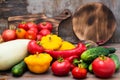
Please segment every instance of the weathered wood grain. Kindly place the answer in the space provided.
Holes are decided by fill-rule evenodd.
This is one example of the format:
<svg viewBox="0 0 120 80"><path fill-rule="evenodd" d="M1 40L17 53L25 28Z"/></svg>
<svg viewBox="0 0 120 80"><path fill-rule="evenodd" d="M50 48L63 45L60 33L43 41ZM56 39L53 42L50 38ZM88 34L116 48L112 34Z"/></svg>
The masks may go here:
<svg viewBox="0 0 120 80"><path fill-rule="evenodd" d="M0 19L0 33L4 32L2 31L8 28L8 23L7 19Z"/></svg>
<svg viewBox="0 0 120 80"><path fill-rule="evenodd" d="M113 14L110 9L105 6L104 4L96 2L92 2L94 3L91 3L81 6L78 8L73 16L72 23L73 21L73 29L77 37L81 40L91 40L99 44L99 45L103 44L109 40L112 36L116 28L116 20Z"/></svg>
<svg viewBox="0 0 120 80"><path fill-rule="evenodd" d="M119 16L120 10L120 0L5 0L0 3L0 18L6 18L11 16L15 16L24 15L31 14L44 13L49 17L53 17L58 15L65 9L69 9L72 13L73 15L78 7L83 5L87 3L94 2L100 2L104 4L112 11L115 16L117 23L117 27L115 31L115 32L112 37L109 41L110 42L120 42L120 15Z"/></svg>

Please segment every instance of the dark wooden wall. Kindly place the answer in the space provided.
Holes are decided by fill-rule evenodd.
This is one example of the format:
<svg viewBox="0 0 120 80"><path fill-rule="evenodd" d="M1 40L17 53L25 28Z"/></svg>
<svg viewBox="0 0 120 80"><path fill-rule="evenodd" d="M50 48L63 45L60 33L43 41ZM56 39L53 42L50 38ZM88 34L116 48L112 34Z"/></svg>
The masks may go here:
<svg viewBox="0 0 120 80"><path fill-rule="evenodd" d="M74 13L79 6L80 8L80 6L90 2L100 2L104 4L109 8L110 8L114 15L116 19L117 23L117 27L114 34L113 35L109 42L120 42L120 16L119 17L120 9L120 0L0 0L0 22L6 22L6 20L4 20L11 16L23 15L32 14L41 13L45 13L48 17L52 17L58 15L65 9L69 9L72 13L73 15ZM0 23L0 28L2 31L4 27L5 28L7 24Z"/></svg>

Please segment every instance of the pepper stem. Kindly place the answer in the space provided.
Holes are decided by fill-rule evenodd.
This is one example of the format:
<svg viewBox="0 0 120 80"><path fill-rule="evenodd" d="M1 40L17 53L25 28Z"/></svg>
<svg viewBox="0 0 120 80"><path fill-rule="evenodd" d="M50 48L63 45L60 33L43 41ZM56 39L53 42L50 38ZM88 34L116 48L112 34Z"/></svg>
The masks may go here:
<svg viewBox="0 0 120 80"><path fill-rule="evenodd" d="M74 59L73 62L74 64L78 64L80 61L78 59Z"/></svg>
<svg viewBox="0 0 120 80"><path fill-rule="evenodd" d="M83 62L83 60L74 59L73 62L74 65L77 65Z"/></svg>
<svg viewBox="0 0 120 80"><path fill-rule="evenodd" d="M88 43L85 45L87 48L91 46L91 43Z"/></svg>

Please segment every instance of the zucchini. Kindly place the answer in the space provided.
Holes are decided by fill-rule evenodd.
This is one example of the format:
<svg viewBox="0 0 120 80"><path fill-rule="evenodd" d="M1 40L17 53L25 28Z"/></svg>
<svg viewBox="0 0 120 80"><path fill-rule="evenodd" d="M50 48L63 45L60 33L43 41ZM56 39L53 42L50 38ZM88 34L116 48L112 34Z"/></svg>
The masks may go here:
<svg viewBox="0 0 120 80"><path fill-rule="evenodd" d="M120 62L119 57L115 54L110 54L109 56L112 60L113 58L113 60L115 63L116 67L116 71L118 71L120 68Z"/></svg>
<svg viewBox="0 0 120 80"><path fill-rule="evenodd" d="M108 56L110 54L108 49L105 48L101 46L96 47L92 48L91 48L85 51L81 54L81 59L85 62L90 63L96 58L101 55Z"/></svg>
<svg viewBox="0 0 120 80"><path fill-rule="evenodd" d="M15 40L8 41L6 42L0 43L0 71L5 71L11 69L12 67L13 66L18 63L22 60L28 55L27 46L30 40L26 39L17 39Z"/></svg>
<svg viewBox="0 0 120 80"><path fill-rule="evenodd" d="M27 69L27 66L25 62L23 61L21 61L21 62L12 67L11 71L13 76L17 77L22 76Z"/></svg>

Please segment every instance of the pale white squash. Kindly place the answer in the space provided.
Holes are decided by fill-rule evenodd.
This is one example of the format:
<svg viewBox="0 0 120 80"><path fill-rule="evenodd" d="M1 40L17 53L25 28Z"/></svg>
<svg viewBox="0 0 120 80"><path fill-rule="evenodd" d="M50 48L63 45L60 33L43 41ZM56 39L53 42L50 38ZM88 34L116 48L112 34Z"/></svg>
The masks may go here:
<svg viewBox="0 0 120 80"><path fill-rule="evenodd" d="M27 52L27 45L30 40L24 39L16 39L18 40L14 40L6 42L0 43L0 71L7 70L11 68L12 66L16 64L22 60L26 57L28 53Z"/></svg>

